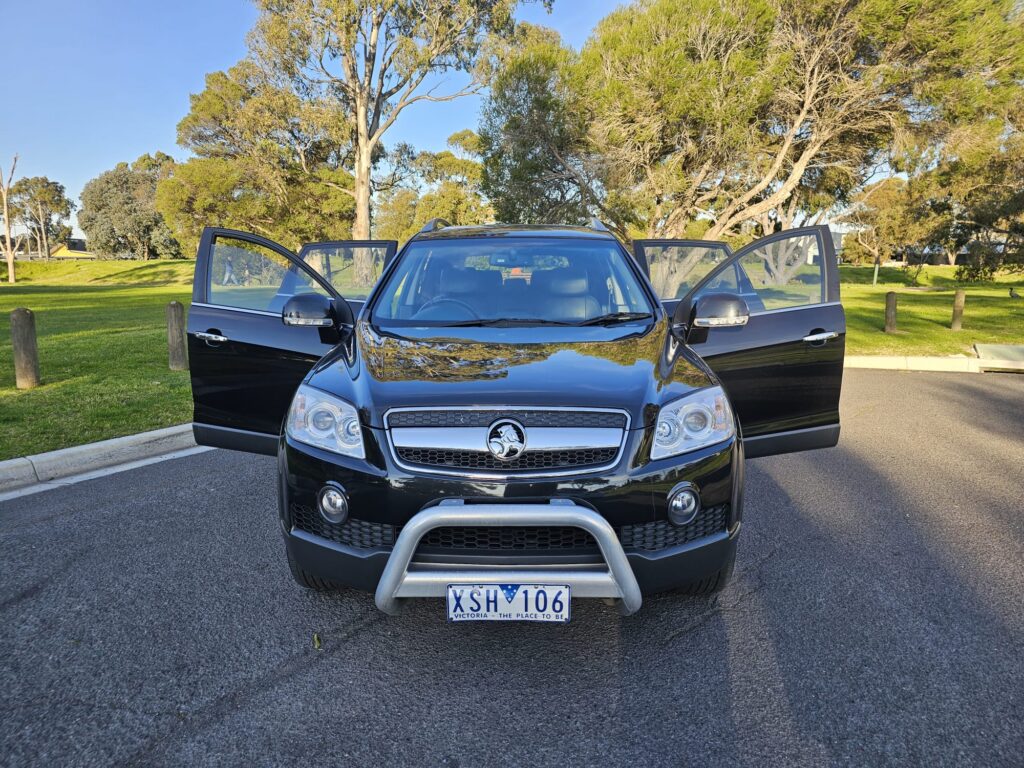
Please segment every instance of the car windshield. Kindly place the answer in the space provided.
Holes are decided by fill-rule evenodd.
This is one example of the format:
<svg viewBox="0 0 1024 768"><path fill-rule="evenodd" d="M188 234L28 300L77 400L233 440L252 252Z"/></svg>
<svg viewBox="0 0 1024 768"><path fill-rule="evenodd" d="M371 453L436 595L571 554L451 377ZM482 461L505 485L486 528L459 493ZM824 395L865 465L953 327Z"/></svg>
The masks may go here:
<svg viewBox="0 0 1024 768"><path fill-rule="evenodd" d="M628 322L653 317L650 301L618 245L612 240L551 238L501 238L431 239L410 243L376 301L372 321L380 325L429 326L588 324Z"/></svg>

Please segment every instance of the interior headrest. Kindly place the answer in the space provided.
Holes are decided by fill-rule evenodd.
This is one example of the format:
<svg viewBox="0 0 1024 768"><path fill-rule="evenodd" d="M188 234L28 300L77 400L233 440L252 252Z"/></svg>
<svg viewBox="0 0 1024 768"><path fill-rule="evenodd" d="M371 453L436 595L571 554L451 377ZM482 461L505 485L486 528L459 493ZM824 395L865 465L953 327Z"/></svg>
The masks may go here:
<svg viewBox="0 0 1024 768"><path fill-rule="evenodd" d="M480 285L484 291L496 290L500 290L503 284L503 279L500 271L492 269L486 269L484 270L476 270L479 274Z"/></svg>
<svg viewBox="0 0 1024 768"><path fill-rule="evenodd" d="M501 273L496 270L482 270L459 268L452 267L444 270L442 274L440 288L446 294L472 294L499 288L501 284Z"/></svg>
<svg viewBox="0 0 1024 768"><path fill-rule="evenodd" d="M542 270L534 273L532 277L533 283L547 292L552 294L565 296L572 295L579 295L587 293L589 289L589 282L587 273L582 269L564 268L549 270Z"/></svg>

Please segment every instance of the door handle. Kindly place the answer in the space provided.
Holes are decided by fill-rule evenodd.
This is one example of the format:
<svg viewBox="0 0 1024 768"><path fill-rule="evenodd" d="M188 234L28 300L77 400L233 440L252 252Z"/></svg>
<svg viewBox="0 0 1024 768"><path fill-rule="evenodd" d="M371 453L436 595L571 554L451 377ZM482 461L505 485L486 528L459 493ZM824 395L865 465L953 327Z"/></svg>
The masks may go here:
<svg viewBox="0 0 1024 768"><path fill-rule="evenodd" d="M228 341L227 337L216 333L208 332L196 332L194 335L199 339L207 342L208 344L213 343L222 343Z"/></svg>
<svg viewBox="0 0 1024 768"><path fill-rule="evenodd" d="M807 336L803 337L802 341L812 344L827 342L827 341L838 337L838 332L832 331L821 331L823 332L814 333Z"/></svg>

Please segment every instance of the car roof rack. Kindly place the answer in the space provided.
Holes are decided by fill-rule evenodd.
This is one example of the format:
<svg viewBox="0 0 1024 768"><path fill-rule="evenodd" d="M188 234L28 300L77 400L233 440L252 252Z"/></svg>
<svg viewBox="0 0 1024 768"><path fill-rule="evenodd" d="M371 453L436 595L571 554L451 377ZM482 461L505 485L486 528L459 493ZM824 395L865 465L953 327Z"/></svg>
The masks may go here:
<svg viewBox="0 0 1024 768"><path fill-rule="evenodd" d="M442 218L434 218L429 221L420 229L418 234L430 233L442 228L451 226L449 222Z"/></svg>
<svg viewBox="0 0 1024 768"><path fill-rule="evenodd" d="M589 228L599 231L610 232L611 230L600 219L596 217L592 217L590 221Z"/></svg>

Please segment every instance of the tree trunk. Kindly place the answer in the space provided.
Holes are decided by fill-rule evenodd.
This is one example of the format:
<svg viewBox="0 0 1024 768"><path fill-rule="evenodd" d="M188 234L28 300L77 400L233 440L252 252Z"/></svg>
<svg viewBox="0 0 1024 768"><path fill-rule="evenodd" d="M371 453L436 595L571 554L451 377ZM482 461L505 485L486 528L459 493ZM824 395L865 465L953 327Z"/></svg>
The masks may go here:
<svg viewBox="0 0 1024 768"><path fill-rule="evenodd" d="M45 214L40 206L40 219L41 231L43 239L44 259L48 261L50 257L49 243L47 227L49 216Z"/></svg>
<svg viewBox="0 0 1024 768"><path fill-rule="evenodd" d="M8 283L15 284L15 267L14 263L15 249L11 239L9 200L10 188L19 157L15 154L8 176L6 180L0 175L0 197L2 197L2 209L4 225L4 252L6 257L8 272Z"/></svg>
<svg viewBox="0 0 1024 768"><path fill-rule="evenodd" d="M371 164L370 160L371 148L367 147L360 147L357 151L354 165L355 207L355 215L352 232L352 238L358 240L370 239L370 182Z"/></svg>
<svg viewBox="0 0 1024 768"><path fill-rule="evenodd" d="M371 231L370 209L371 201L371 165L372 147L367 139L360 137L354 164L355 206L355 217L352 230L352 240L369 240ZM357 285L369 287L374 281L372 252L368 249L355 249L353 256L353 266Z"/></svg>
<svg viewBox="0 0 1024 768"><path fill-rule="evenodd" d="M4 251L7 263L8 278L8 282L12 284L15 283L15 274L14 257L15 253L14 246L11 240L11 231L8 202L6 192L3 196L4 242ZM0 185L4 180L0 179ZM0 190L1 193L5 190Z"/></svg>

